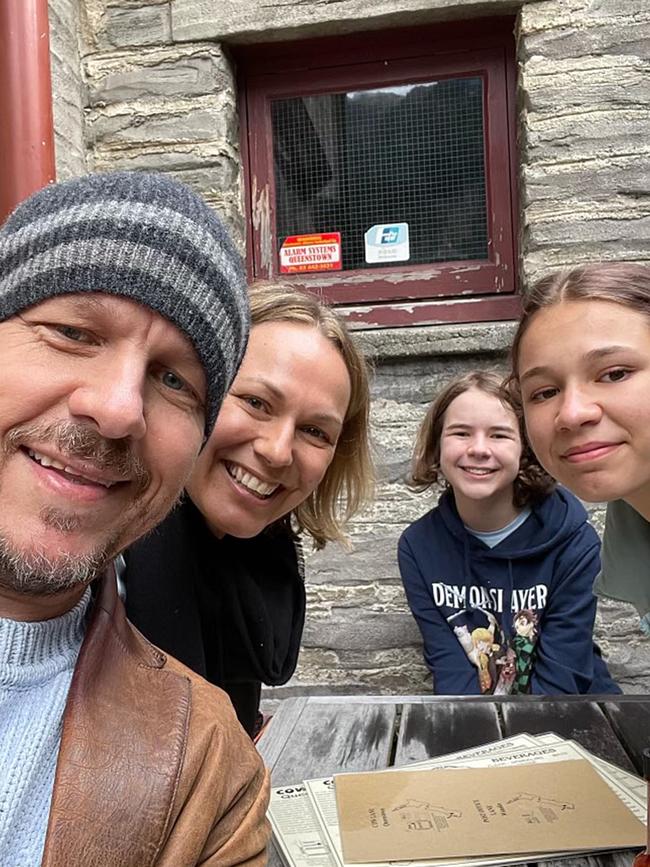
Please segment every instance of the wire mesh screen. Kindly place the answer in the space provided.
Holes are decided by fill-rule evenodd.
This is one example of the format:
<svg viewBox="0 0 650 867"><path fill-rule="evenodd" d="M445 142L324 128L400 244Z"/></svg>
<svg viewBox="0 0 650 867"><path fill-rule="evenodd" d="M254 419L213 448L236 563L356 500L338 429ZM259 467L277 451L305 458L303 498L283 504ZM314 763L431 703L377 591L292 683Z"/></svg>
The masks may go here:
<svg viewBox="0 0 650 867"><path fill-rule="evenodd" d="M279 248L287 236L315 233L341 232L343 270L378 267L368 260L368 235L371 227L407 224L409 265L459 260L487 259L488 236L487 231L484 146L483 80L478 76L272 101L272 118L276 199L276 232Z"/></svg>

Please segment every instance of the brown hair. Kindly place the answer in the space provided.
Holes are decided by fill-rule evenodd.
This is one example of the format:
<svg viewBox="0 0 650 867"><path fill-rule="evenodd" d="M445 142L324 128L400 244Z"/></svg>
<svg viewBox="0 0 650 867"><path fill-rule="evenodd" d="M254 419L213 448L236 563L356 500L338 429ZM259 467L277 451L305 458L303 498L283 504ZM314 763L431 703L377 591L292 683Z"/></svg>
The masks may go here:
<svg viewBox="0 0 650 867"><path fill-rule="evenodd" d="M337 348L345 363L350 379L351 388L349 405L332 461L316 490L292 512L292 517L298 533L304 531L311 535L317 548L323 547L327 541L345 541L344 527L348 520L362 508L371 497L374 489L374 470L369 441L369 416L370 402L368 366L363 354L354 341L341 317L331 308L314 296L285 283L259 282L249 288L252 327L267 322L286 321L314 326Z"/></svg>
<svg viewBox="0 0 650 867"><path fill-rule="evenodd" d="M557 271L537 281L522 298L522 313L511 349L512 379L517 385L519 372L518 367L519 353L521 342L535 314L540 310L562 302L598 300L614 303L650 317L650 267L626 262L601 262L578 267L572 270Z"/></svg>
<svg viewBox="0 0 650 867"><path fill-rule="evenodd" d="M445 414L451 403L460 395L473 388L499 399L503 406L513 412L517 420L522 447L519 472L513 484L513 503L518 508L541 500L553 490L555 483L539 464L530 447L525 432L522 408L517 394L506 388L503 379L494 373L474 370L450 382L438 394L429 408L419 429L413 454L412 469L408 484L414 490L423 491L440 482L446 483L440 474L440 446Z"/></svg>

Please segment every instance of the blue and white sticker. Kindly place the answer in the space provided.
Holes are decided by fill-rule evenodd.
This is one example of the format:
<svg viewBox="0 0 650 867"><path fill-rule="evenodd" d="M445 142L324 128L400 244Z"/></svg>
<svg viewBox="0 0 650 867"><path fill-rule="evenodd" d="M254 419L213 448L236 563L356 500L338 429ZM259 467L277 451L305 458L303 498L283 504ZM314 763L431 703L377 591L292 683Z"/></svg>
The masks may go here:
<svg viewBox="0 0 650 867"><path fill-rule="evenodd" d="M376 224L366 231L364 236L365 244L365 261L370 264L406 261L410 258L408 223Z"/></svg>

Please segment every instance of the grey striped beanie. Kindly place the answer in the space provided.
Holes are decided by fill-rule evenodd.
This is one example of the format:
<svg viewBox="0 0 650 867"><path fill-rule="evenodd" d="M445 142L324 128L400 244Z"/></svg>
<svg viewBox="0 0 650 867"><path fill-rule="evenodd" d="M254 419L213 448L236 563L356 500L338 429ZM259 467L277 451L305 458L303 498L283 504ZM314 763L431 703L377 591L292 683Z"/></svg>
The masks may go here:
<svg viewBox="0 0 650 867"><path fill-rule="evenodd" d="M249 326L249 313L242 259L217 215L185 185L165 175L135 172L94 174L44 188L19 205L0 230L0 321L55 295L96 291L123 296L144 304L166 317L190 338L205 369L207 382L206 431L211 432L223 399L235 375L245 349Z"/></svg>

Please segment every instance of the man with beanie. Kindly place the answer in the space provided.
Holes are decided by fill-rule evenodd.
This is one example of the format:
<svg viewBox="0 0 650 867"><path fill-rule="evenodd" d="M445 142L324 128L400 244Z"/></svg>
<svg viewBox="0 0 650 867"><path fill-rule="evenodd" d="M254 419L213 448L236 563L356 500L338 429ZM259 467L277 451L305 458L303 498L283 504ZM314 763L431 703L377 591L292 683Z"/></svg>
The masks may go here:
<svg viewBox="0 0 650 867"><path fill-rule="evenodd" d="M20 205L0 230L0 745L0 861L4 867L180 867L266 863L268 776L224 694L148 643L126 620L110 564L115 555L162 520L178 498L243 355L248 331L247 303L241 261L216 215L184 185L161 175L120 173L90 176L45 188Z"/></svg>

